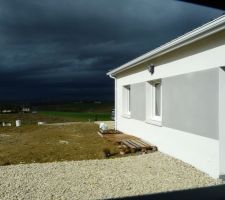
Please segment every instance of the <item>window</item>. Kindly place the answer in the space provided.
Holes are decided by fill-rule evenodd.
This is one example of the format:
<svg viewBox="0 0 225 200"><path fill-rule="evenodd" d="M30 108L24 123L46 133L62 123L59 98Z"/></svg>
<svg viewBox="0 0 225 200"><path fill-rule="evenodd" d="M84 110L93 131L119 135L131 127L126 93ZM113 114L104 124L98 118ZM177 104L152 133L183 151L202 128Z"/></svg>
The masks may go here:
<svg viewBox="0 0 225 200"><path fill-rule="evenodd" d="M161 83L156 83L154 84L153 82L153 107L154 105L153 112L154 110L153 116L156 117L160 117L161 115Z"/></svg>
<svg viewBox="0 0 225 200"><path fill-rule="evenodd" d="M126 85L128 86L124 86L123 89L123 114L128 117L130 117L131 110L130 107L131 103L130 105L130 85Z"/></svg>
<svg viewBox="0 0 225 200"><path fill-rule="evenodd" d="M161 125L162 115L162 87L161 80L156 80L147 83L147 88L146 95L147 93L146 99L147 104L146 106L147 110L146 114L147 122L157 125Z"/></svg>

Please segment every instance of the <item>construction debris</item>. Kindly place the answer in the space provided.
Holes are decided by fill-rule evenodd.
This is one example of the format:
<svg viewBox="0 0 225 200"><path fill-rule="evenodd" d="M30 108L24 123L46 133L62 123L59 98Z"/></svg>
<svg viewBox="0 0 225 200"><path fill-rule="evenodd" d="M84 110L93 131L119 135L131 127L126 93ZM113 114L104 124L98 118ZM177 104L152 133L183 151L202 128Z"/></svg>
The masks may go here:
<svg viewBox="0 0 225 200"><path fill-rule="evenodd" d="M4 127L8 126L6 127L11 127L12 125L12 123L8 122L2 122L2 126Z"/></svg>
<svg viewBox="0 0 225 200"><path fill-rule="evenodd" d="M44 125L46 124L46 122L38 122L37 124L39 125L37 126Z"/></svg>
<svg viewBox="0 0 225 200"><path fill-rule="evenodd" d="M121 143L121 144L119 148L120 148L120 154L122 154L129 153L129 152L133 153L141 151L143 153L148 153L150 151L152 152L157 151L157 147L146 142L145 142L142 140L138 138L134 139L126 140L122 140Z"/></svg>
<svg viewBox="0 0 225 200"><path fill-rule="evenodd" d="M141 139L134 136L128 135L116 130L112 129L105 130L99 129L99 130L98 134L102 137L118 145L119 151L120 149L120 154L123 155L129 153L133 153L140 152L145 153L157 151L157 147Z"/></svg>

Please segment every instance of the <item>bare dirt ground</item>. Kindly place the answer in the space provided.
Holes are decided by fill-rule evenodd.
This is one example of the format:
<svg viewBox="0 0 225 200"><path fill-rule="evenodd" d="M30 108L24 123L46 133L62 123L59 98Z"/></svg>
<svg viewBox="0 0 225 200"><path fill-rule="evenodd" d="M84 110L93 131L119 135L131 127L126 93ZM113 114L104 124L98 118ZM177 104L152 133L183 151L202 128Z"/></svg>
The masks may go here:
<svg viewBox="0 0 225 200"><path fill-rule="evenodd" d="M36 162L40 163L47 162L76 160L99 159L104 158L103 149L108 148L112 154L116 154L118 151L116 146L100 137L97 134L98 129L98 125L91 123L86 123L82 122L68 125L50 126L24 125L20 127L0 127L0 165L6 165L24 163L32 163Z"/></svg>

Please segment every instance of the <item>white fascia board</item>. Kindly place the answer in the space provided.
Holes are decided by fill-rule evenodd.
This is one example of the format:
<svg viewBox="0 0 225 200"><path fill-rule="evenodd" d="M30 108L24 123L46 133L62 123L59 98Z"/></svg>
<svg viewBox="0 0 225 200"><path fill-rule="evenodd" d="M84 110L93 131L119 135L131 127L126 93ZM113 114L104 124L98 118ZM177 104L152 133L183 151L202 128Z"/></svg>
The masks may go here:
<svg viewBox="0 0 225 200"><path fill-rule="evenodd" d="M119 73L125 70L133 67L146 61L160 56L167 53L184 46L206 37L222 30L225 29L225 15L222 16L191 31L167 43L151 51L124 64L119 67L114 69L107 73L110 77L114 76Z"/></svg>

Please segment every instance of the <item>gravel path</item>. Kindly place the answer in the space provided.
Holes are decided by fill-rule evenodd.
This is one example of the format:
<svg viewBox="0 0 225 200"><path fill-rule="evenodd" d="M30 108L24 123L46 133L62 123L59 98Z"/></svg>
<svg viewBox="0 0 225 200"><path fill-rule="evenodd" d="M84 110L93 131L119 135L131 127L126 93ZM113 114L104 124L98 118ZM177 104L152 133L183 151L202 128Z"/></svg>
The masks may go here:
<svg viewBox="0 0 225 200"><path fill-rule="evenodd" d="M212 185L221 183L220 181L212 179L203 173L188 165L178 160L174 159L159 152L155 152L150 154L113 159L103 160L75 161L69 162L37 164L32 164L8 166L4 166L0 167L0 199L82 199L97 199L119 197L142 194L159 192Z"/></svg>

